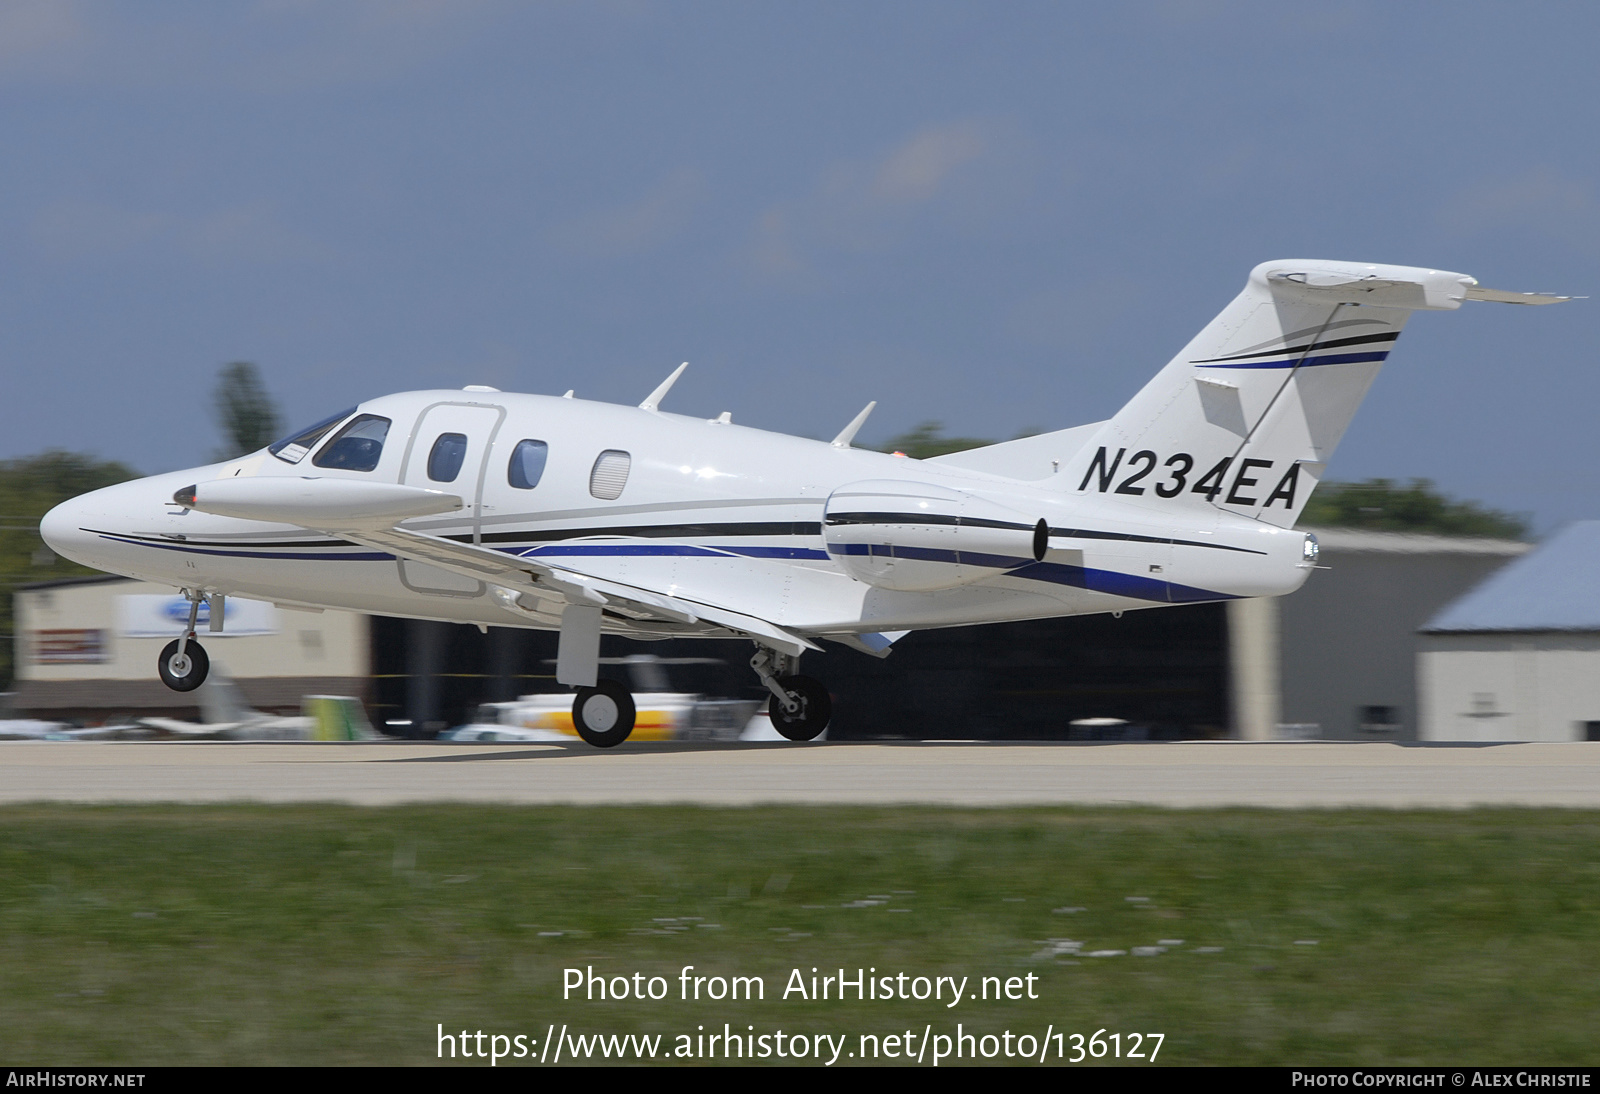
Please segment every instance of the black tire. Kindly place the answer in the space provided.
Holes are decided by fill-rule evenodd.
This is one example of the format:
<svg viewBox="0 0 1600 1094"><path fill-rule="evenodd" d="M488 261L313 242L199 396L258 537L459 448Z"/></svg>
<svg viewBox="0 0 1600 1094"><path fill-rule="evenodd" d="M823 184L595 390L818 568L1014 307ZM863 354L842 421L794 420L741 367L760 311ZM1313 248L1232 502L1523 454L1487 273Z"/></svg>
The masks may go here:
<svg viewBox="0 0 1600 1094"><path fill-rule="evenodd" d="M158 671L162 682L170 689L180 692L187 692L198 688L206 679L209 669L209 658L202 646L191 638L186 644L184 663L176 663L180 640L174 640L164 647L159 656Z"/></svg>
<svg viewBox="0 0 1600 1094"><path fill-rule="evenodd" d="M574 727L581 739L594 747L607 748L621 744L629 737L635 724L636 709L632 696L623 685L613 680L605 679L597 681L597 686L580 688L575 695L572 711Z"/></svg>
<svg viewBox="0 0 1600 1094"><path fill-rule="evenodd" d="M831 696L821 681L807 676L798 675L779 678L778 684L797 698L800 704L799 710L791 714L786 712L776 696L772 696L768 705L769 717L774 728L787 740L799 742L813 740L823 732L831 717Z"/></svg>

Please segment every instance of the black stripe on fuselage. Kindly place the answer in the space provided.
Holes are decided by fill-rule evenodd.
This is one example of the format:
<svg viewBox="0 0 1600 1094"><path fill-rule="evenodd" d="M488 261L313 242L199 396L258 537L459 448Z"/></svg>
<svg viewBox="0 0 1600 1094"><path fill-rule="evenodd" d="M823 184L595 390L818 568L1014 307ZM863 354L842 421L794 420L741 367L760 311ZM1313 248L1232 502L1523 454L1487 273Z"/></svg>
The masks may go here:
<svg viewBox="0 0 1600 1094"><path fill-rule="evenodd" d="M829 513L823 522L828 526L850 525L909 524L967 526L1026 531L1031 532L1035 525L1021 523L943 514L911 513Z"/></svg>
<svg viewBox="0 0 1600 1094"><path fill-rule="evenodd" d="M806 537L821 536L821 525L817 522L742 522L584 528L542 529L485 533L481 537L481 543L521 543L552 542L572 539L598 537L662 538L795 536ZM465 542L472 540L471 534L442 537Z"/></svg>
<svg viewBox="0 0 1600 1094"><path fill-rule="evenodd" d="M1204 364L1236 361L1311 352L1325 349L1396 341L1399 336L1399 331L1375 335L1365 335L1312 342L1303 346L1296 346L1258 352L1240 354L1190 362L1194 364Z"/></svg>
<svg viewBox="0 0 1600 1094"><path fill-rule="evenodd" d="M1025 531L1032 531L1035 526L1019 523L967 518L941 514L899 513L858 513L829 514L824 522L830 525L886 525L909 524L965 525ZM1266 552L1223 544L1114 532L1051 526L1048 531L1051 537L1106 540L1189 546L1257 554Z"/></svg>
<svg viewBox="0 0 1600 1094"><path fill-rule="evenodd" d="M822 525L816 522L732 522L693 524L550 529L485 533L478 542L486 544L536 544L597 537L643 538L750 537L821 537ZM1032 525L976 518L959 518L947 515L896 513L848 513L830 515L826 522L831 525L864 524L943 524L1031 531ZM120 534L123 539L145 541L154 545L226 548L245 546L261 549L295 549L362 546L336 537L314 540L278 540L267 542L243 539L216 540L189 538L174 540L169 537ZM1258 554L1266 553L1224 544L1122 533L1051 526L1051 537L1109 540L1190 546ZM470 532L439 537L456 542L473 543Z"/></svg>
<svg viewBox="0 0 1600 1094"><path fill-rule="evenodd" d="M1184 540L1175 538L1146 536L1127 533L1109 532L1085 529L1059 528L1053 526L1049 529L1051 537L1129 541L1146 543L1191 546L1263 555L1267 552L1224 544Z"/></svg>

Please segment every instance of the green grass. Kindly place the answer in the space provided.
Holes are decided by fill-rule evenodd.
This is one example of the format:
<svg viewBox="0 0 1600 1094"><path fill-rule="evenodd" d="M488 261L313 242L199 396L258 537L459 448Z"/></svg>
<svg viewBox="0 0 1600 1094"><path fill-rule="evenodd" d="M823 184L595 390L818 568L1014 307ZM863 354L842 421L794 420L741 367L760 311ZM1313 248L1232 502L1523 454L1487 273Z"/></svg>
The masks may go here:
<svg viewBox="0 0 1600 1094"><path fill-rule="evenodd" d="M542 1037L549 1023L582 1033L770 1030L865 1033L977 1031L1164 1032L1159 1064L1594 1064L1600 1057L1592 1027L1600 996L1600 815L1584 811L1344 812L765 808L205 807L32 807L0 808L0 1036L6 1064L423 1063L436 1061L436 1026ZM962 1003L782 1001L791 969L968 976L1038 976L1038 1000ZM666 1003L562 1001L563 968L592 966L601 973L664 975L673 989ZM678 972L687 964L703 975L764 976L765 1002L678 1002ZM1045 940L1063 938L1112 951L1184 939L1158 956L1040 956ZM843 906L887 894L887 904Z"/></svg>

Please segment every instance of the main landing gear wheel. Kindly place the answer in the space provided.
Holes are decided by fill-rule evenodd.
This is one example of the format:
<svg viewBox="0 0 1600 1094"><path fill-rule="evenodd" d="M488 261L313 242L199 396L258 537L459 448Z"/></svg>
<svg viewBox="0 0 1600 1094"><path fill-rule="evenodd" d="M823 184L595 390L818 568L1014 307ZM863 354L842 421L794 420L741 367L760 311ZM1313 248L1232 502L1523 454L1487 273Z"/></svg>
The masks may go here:
<svg viewBox="0 0 1600 1094"><path fill-rule="evenodd" d="M776 696L772 696L768 705L769 716L772 724L779 734L791 741L811 741L823 732L831 717L831 697L824 685L814 678L801 675L780 677L777 683L798 702L798 709L788 712Z"/></svg>
<svg viewBox="0 0 1600 1094"><path fill-rule="evenodd" d="M628 738L635 724L636 709L632 696L623 685L613 680L598 680L596 687L579 687L574 700L572 714L574 728L582 740L595 747L607 748L619 745Z"/></svg>
<svg viewBox="0 0 1600 1094"><path fill-rule="evenodd" d="M208 656L200 644L189 638L180 657L180 640L174 640L165 646L159 655L158 670L162 682L170 689L181 692L191 691L199 687L207 677L209 666Z"/></svg>

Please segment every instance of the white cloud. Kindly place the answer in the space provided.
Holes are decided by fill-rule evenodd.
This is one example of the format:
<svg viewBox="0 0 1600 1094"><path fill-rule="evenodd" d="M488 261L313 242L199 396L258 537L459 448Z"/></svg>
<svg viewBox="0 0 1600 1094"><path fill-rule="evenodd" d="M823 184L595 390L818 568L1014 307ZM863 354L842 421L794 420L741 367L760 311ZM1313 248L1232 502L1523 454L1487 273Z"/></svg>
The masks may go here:
<svg viewBox="0 0 1600 1094"><path fill-rule="evenodd" d="M1487 231L1517 230L1534 232L1564 240L1590 244L1600 239L1600 205L1596 202L1592 183L1568 175L1545 164L1504 178L1483 180L1460 191L1440 209L1439 218L1444 227L1458 235L1468 236Z"/></svg>
<svg viewBox="0 0 1600 1094"><path fill-rule="evenodd" d="M0 5L0 78L125 87L176 86L234 87L270 94L390 79L462 48L520 9L504 0L261 0L253 5L215 6L176 14L152 5L82 5L75 0L5 0Z"/></svg>
<svg viewBox="0 0 1600 1094"><path fill-rule="evenodd" d="M71 49L84 36L84 25L78 4L70 0L7 0L0 8L0 65L28 64L62 50Z"/></svg>
<svg viewBox="0 0 1600 1094"><path fill-rule="evenodd" d="M600 257L649 251L677 235L687 224L705 189L704 177L692 168L681 168L670 173L638 199L621 205L584 214L557 227L554 233L557 242L577 253Z"/></svg>
<svg viewBox="0 0 1600 1094"><path fill-rule="evenodd" d="M1017 177L1031 173L1016 154L1020 142L1007 123L974 119L959 119L922 128L870 157L836 162L823 170L809 194L767 207L753 226L750 259L757 269L774 274L793 274L807 267L806 256L828 251L856 252L880 250L896 243L918 217L934 216L948 223L976 224L1014 201Z"/></svg>
<svg viewBox="0 0 1600 1094"><path fill-rule="evenodd" d="M268 204L258 202L188 215L125 208L91 201L61 201L41 209L32 220L31 234L36 246L53 260L65 262L122 254L139 250L175 251L207 264L320 261L333 257L331 248L316 239L281 222Z"/></svg>
<svg viewBox="0 0 1600 1094"><path fill-rule="evenodd" d="M788 214L780 208L766 210L757 223L752 257L758 270L771 275L786 275L800 272L802 265L791 244Z"/></svg>
<svg viewBox="0 0 1600 1094"><path fill-rule="evenodd" d="M986 147L985 137L977 122L965 121L921 131L890 151L875 170L871 188L872 195L886 202L912 204L926 202L935 196L954 171L982 154Z"/></svg>

